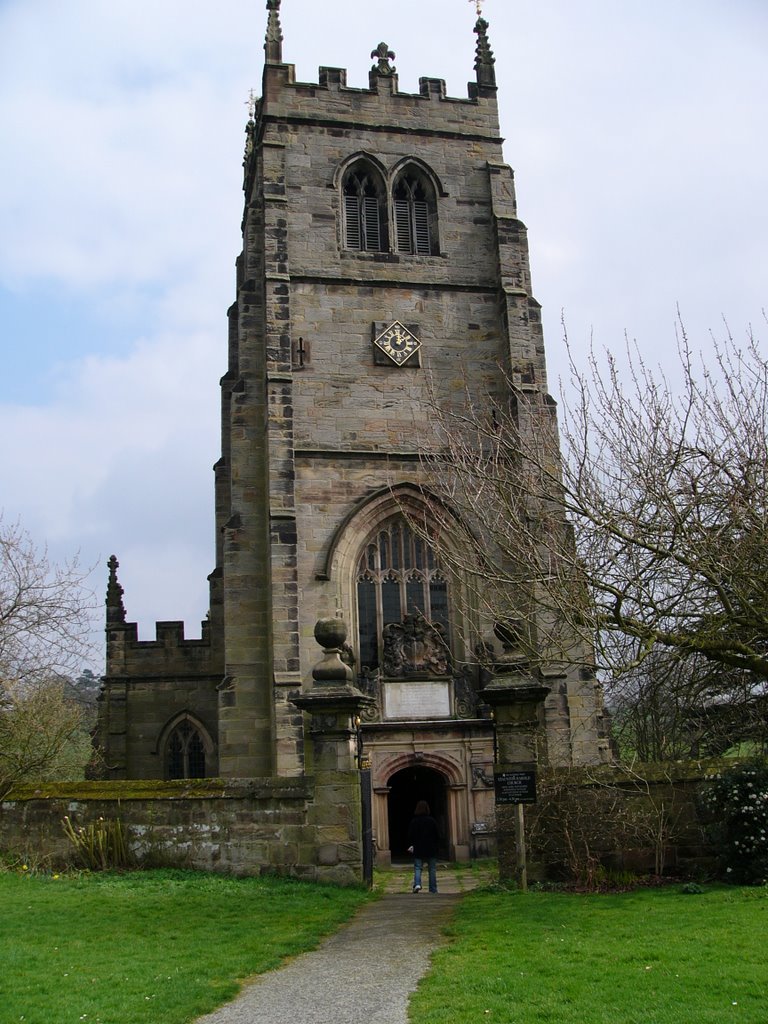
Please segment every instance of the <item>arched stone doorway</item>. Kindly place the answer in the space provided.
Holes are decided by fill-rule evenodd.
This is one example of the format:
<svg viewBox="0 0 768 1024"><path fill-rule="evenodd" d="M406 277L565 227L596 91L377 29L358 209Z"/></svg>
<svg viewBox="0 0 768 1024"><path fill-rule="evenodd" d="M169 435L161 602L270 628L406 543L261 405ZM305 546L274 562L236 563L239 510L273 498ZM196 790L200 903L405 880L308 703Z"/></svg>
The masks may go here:
<svg viewBox="0 0 768 1024"><path fill-rule="evenodd" d="M410 765L392 774L388 781L388 818L391 858L393 862L409 861L412 856L408 853L407 831L418 800L426 800L439 826L441 838L440 858L449 857L450 822L448 816L448 803L445 776L437 770L421 765Z"/></svg>

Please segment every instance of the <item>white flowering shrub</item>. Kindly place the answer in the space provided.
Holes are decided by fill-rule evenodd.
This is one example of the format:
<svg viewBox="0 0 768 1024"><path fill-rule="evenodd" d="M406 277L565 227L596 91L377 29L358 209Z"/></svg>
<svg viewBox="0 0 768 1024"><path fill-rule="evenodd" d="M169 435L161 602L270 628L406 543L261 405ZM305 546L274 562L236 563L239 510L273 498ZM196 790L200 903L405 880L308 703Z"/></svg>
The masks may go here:
<svg viewBox="0 0 768 1024"><path fill-rule="evenodd" d="M726 880L741 884L768 884L768 760L761 759L745 763L723 772L710 783L703 797L705 812L710 824L708 829L712 843L719 856L723 876Z"/></svg>

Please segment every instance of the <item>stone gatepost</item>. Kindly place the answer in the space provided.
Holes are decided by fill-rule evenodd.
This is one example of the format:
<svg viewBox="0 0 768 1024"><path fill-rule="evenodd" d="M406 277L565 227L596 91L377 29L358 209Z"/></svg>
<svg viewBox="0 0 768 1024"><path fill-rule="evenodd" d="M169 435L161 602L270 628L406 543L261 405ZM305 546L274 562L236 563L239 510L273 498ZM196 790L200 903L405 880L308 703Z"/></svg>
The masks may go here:
<svg viewBox="0 0 768 1024"><path fill-rule="evenodd" d="M359 884L363 882L363 836L360 773L357 761L357 721L361 711L375 701L353 686L351 669L341 661L342 647L346 638L346 627L342 619L324 619L317 622L314 633L317 641L324 649L323 659L313 668L313 688L293 699L293 703L311 716L310 733L313 753L314 799L309 811L308 824L314 826L316 834L314 856L317 879L338 884Z"/></svg>
<svg viewBox="0 0 768 1024"><path fill-rule="evenodd" d="M531 785L538 765L547 763L547 745L544 721L544 701L550 688L542 685L537 671L532 671L527 660L518 659L496 664L493 679L480 693L481 698L492 707L494 716L496 755L494 769L496 785L496 817L500 881L516 881L521 889L527 889L525 841L524 803L531 802Z"/></svg>

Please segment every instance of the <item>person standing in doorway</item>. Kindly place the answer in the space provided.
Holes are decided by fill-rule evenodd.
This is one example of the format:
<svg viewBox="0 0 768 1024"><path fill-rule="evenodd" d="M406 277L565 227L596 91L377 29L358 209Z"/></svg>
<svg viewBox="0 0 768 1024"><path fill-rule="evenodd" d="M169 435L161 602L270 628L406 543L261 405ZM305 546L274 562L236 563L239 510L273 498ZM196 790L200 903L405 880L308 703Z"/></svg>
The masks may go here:
<svg viewBox="0 0 768 1024"><path fill-rule="evenodd" d="M420 800L416 806L413 818L409 826L408 835L409 846L408 851L414 855L414 877L412 890L415 895L422 890L422 871L424 860L428 865L429 893L437 894L437 884L436 869L439 844L439 831L437 823L430 813L430 809L426 800Z"/></svg>

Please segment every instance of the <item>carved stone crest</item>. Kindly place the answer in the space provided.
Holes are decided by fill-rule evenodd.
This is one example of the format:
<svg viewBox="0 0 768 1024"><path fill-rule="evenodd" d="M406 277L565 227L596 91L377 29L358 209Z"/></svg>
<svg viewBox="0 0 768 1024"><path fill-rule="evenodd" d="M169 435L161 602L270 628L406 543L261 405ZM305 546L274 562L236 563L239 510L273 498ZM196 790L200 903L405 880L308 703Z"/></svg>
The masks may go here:
<svg viewBox="0 0 768 1024"><path fill-rule="evenodd" d="M432 676L446 676L449 672L450 655L446 641L444 628L439 624L429 623L422 614L406 615L402 623L391 623L383 629L383 673L385 677L396 678L426 674Z"/></svg>

